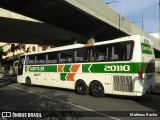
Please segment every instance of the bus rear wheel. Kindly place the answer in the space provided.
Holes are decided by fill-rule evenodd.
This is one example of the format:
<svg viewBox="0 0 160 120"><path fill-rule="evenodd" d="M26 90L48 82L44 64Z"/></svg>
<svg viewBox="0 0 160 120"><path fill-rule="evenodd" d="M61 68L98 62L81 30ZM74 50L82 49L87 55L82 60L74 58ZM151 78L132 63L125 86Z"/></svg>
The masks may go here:
<svg viewBox="0 0 160 120"><path fill-rule="evenodd" d="M84 95L87 94L88 88L88 87L84 81L83 80L79 80L76 82L75 89L76 93L80 95Z"/></svg>
<svg viewBox="0 0 160 120"><path fill-rule="evenodd" d="M97 81L95 81L91 83L90 88L91 94L96 97L103 97L104 95L104 89L103 85L99 82Z"/></svg>
<svg viewBox="0 0 160 120"><path fill-rule="evenodd" d="M26 79L26 85L29 87L31 87L31 80L28 76Z"/></svg>

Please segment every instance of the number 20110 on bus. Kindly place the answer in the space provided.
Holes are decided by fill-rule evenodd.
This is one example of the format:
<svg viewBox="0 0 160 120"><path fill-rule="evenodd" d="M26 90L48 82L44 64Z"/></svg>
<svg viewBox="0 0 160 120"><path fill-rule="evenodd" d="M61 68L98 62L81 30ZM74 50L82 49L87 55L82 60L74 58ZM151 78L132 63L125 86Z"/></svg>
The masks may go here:
<svg viewBox="0 0 160 120"><path fill-rule="evenodd" d="M107 65L104 67L104 71L130 71L130 66L128 65Z"/></svg>

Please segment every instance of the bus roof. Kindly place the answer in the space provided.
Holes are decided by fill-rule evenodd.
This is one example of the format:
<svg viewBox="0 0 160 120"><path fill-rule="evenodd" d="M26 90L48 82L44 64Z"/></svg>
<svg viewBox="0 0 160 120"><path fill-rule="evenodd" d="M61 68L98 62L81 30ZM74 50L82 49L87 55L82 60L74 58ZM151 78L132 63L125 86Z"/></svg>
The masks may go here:
<svg viewBox="0 0 160 120"><path fill-rule="evenodd" d="M138 35L133 35L131 36L123 37L111 40L104 41L100 42L98 42L91 44L78 44L80 43L76 44L63 46L53 48L45 50L46 51L38 52L26 53L22 55L30 55L34 54L47 53L55 51L68 50L69 49L80 48L84 47L93 46L105 44L107 44L111 43L124 41L129 40L134 40L136 38L140 38L141 37L142 39L142 36Z"/></svg>

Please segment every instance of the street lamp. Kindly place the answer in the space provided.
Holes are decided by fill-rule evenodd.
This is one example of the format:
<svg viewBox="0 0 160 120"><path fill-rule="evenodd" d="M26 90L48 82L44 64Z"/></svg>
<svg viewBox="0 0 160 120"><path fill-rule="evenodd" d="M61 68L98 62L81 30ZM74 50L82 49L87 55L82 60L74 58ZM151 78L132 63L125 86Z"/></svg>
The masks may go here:
<svg viewBox="0 0 160 120"><path fill-rule="evenodd" d="M119 3L121 5L122 15L124 18L124 12L122 4L118 1L113 1L105 3L108 4L115 2Z"/></svg>
<svg viewBox="0 0 160 120"><path fill-rule="evenodd" d="M141 22L141 29L144 30L144 14L142 14L146 11L139 12L141 13L141 21L135 21L131 23L140 22Z"/></svg>
<svg viewBox="0 0 160 120"><path fill-rule="evenodd" d="M144 11L141 12L142 20L142 30L144 30L144 14L143 16Z"/></svg>

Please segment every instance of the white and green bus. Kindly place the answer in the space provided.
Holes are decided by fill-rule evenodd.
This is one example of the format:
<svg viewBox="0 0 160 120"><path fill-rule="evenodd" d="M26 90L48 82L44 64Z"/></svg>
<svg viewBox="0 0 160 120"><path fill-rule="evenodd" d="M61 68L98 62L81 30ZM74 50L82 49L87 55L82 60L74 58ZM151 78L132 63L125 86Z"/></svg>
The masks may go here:
<svg viewBox="0 0 160 120"><path fill-rule="evenodd" d="M71 89L75 90L78 94L82 95L86 94L90 92L93 96L100 97L104 96L104 94L111 94L133 96L141 96L145 94L147 90L151 89L155 84L155 63L154 50L151 41L144 37L138 35L134 35L136 36L131 36L102 42L98 42L93 44L77 44L54 48L41 52L25 54L20 56L18 68L18 83L24 83L28 86L35 85L49 86L54 87Z"/></svg>

